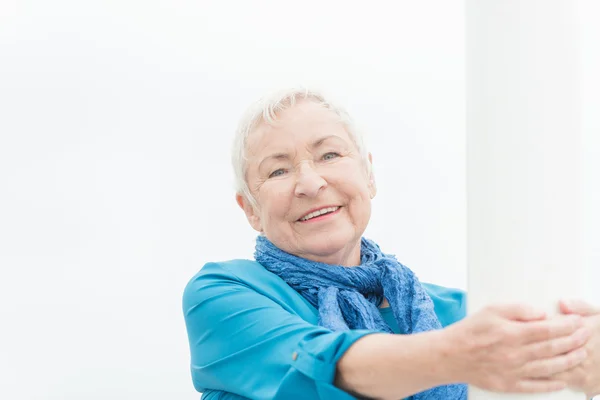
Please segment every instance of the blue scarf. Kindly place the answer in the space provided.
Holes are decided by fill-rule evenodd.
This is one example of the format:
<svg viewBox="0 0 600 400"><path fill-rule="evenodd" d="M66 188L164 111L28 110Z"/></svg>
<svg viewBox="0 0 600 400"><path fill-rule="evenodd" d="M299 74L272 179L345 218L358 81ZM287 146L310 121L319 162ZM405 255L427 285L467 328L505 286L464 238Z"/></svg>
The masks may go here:
<svg viewBox="0 0 600 400"><path fill-rule="evenodd" d="M416 276L411 270L397 261L393 255L384 254L376 243L363 237L361 241L361 266L347 267L316 262L292 255L279 249L265 237L261 235L256 240L255 259L269 271L277 275L300 294L319 311L319 325L334 331L354 329L365 329L389 333L393 332L381 315L378 309L385 297L390 304L395 318L402 333L407 334L423 332L442 328L434 310L433 303ZM458 384L435 387L410 397L414 400L464 400L467 396L467 385Z"/></svg>

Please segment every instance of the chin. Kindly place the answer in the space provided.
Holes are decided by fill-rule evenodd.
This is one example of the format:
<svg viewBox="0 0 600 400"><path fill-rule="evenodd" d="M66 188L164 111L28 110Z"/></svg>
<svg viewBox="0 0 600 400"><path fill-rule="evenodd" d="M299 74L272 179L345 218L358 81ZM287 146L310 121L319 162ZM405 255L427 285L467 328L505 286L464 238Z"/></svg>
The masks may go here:
<svg viewBox="0 0 600 400"><path fill-rule="evenodd" d="M346 235L324 236L319 235L314 237L308 242L305 243L305 250L306 252L319 257L326 257L337 253L347 248L351 243L354 244L354 239Z"/></svg>

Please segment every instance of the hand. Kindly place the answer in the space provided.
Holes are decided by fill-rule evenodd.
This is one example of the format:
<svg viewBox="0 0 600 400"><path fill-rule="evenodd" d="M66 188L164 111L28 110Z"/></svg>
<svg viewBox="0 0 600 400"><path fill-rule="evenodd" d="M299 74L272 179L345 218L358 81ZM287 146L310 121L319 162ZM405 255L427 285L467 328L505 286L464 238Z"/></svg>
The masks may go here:
<svg viewBox="0 0 600 400"><path fill-rule="evenodd" d="M579 366L588 356L584 347L591 333L583 327L583 318L576 315L560 315L547 320L544 313L525 305L503 305L488 307L445 329L448 346L446 356L450 370L449 377L455 382L464 382L489 391L532 393L559 391L567 388L567 382L554 376Z"/></svg>
<svg viewBox="0 0 600 400"><path fill-rule="evenodd" d="M571 370L558 374L553 378L565 381L572 388L576 390L585 392L588 398L595 396L600 394L600 308L591 305L585 302L576 300L570 301L564 300L560 302L560 309L563 314L575 314L583 317L586 328L590 330L592 334L591 338L585 346L588 356L581 364Z"/></svg>

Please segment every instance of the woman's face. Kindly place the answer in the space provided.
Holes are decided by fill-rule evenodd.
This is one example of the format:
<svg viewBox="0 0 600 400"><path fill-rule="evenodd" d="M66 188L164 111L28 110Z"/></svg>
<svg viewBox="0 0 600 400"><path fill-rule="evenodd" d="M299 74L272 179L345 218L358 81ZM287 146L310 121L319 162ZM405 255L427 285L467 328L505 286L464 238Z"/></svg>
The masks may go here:
<svg viewBox="0 0 600 400"><path fill-rule="evenodd" d="M243 196L237 196L238 204L243 208L253 228L261 232L280 249L303 258L330 264L357 265L360 260L360 239L369 221L371 210L371 198L376 194L376 189L356 146L335 114L314 102L303 101L290 108L279 113L276 124L272 126L262 123L248 137L247 146L248 162L246 175L249 187L259 206L255 211ZM315 210L326 214L313 214Z"/></svg>

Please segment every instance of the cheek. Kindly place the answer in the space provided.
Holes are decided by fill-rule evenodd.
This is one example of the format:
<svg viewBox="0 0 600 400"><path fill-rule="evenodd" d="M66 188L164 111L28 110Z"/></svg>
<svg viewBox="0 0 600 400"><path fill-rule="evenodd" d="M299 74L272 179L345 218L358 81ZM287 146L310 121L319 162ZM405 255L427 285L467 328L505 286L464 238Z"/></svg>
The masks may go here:
<svg viewBox="0 0 600 400"><path fill-rule="evenodd" d="M357 222L362 223L369 220L371 212L371 198L367 183L361 179L357 179L350 183L346 183L344 187L344 195L346 196L349 203L349 210L351 218Z"/></svg>
<svg viewBox="0 0 600 400"><path fill-rule="evenodd" d="M289 212L289 196L287 195L279 187L279 190L263 190L260 194L260 204L262 205L261 216L264 222L272 222L285 217Z"/></svg>
<svg viewBox="0 0 600 400"><path fill-rule="evenodd" d="M348 198L348 200L353 200L362 201L370 199L370 194L367 183L359 174L359 176L350 180L346 179L338 181L340 182L336 186L340 187L341 194Z"/></svg>
<svg viewBox="0 0 600 400"><path fill-rule="evenodd" d="M335 186L339 188L343 193L345 195L351 198L364 198L365 196L370 199L370 195L368 187L368 179L366 174L362 165L353 160L352 162L341 164L331 176L331 179L335 182Z"/></svg>

